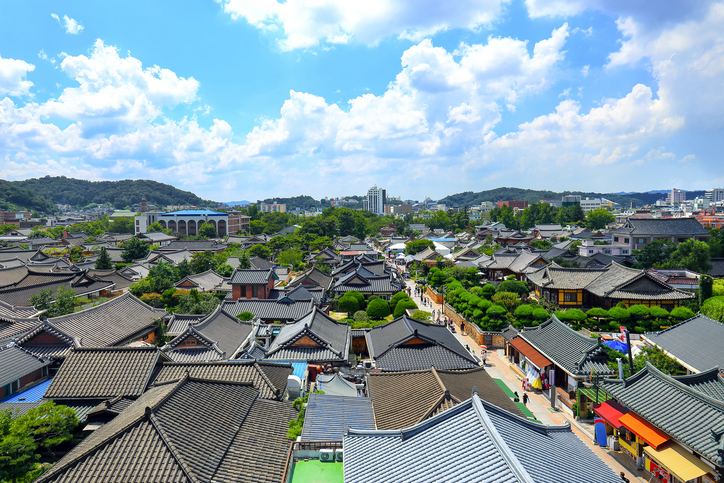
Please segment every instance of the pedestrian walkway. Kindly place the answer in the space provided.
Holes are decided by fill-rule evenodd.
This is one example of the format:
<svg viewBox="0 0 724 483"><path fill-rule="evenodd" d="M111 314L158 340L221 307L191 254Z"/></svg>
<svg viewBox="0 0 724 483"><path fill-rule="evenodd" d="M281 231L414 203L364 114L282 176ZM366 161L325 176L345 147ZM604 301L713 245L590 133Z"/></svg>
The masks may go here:
<svg viewBox="0 0 724 483"><path fill-rule="evenodd" d="M647 482L645 472L636 469L632 460L616 452L599 447L593 440L593 427L577 421L562 410L552 408L549 398L539 391L528 391L529 400L524 412L528 418L529 414L543 424L552 425L570 424L573 432L590 448L617 474L623 472L633 482ZM501 387L511 398L516 390L522 398L522 376L511 367L502 350L487 350L486 371ZM415 295L415 282L410 280L406 282L411 289L411 296L421 310L439 312L443 307L424 297L429 301L429 305L423 305L421 297ZM481 357L481 349L472 338L459 332L455 333L456 338L465 346L469 347L474 356Z"/></svg>

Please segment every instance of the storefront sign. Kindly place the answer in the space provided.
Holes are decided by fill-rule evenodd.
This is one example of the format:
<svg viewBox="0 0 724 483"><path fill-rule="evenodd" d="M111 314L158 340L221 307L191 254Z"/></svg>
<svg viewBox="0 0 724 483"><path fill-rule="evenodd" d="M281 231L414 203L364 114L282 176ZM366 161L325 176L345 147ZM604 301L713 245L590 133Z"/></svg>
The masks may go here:
<svg viewBox="0 0 724 483"><path fill-rule="evenodd" d="M653 460L646 456L645 459L645 466L647 470L655 477L655 481L659 481L663 483L670 483L670 475L667 471L662 468Z"/></svg>

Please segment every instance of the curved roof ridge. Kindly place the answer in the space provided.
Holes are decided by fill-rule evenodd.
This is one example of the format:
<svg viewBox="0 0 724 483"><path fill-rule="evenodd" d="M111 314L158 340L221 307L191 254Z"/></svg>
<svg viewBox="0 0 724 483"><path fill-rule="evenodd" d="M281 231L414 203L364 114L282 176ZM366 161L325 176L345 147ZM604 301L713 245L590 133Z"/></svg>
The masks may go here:
<svg viewBox="0 0 724 483"><path fill-rule="evenodd" d="M672 385L676 388L685 393L700 400L705 403L711 405L724 412L724 402L713 398L676 379L672 376L667 375L654 366L648 361L646 361L646 368L650 374L665 383L668 383Z"/></svg>
<svg viewBox="0 0 724 483"><path fill-rule="evenodd" d="M189 465L185 460L180 451L176 447L171 437L166 432L161 423L155 415L150 407L146 407L146 415L149 421L159 435L171 453L186 477L193 483L195 483L199 481L193 473Z"/></svg>

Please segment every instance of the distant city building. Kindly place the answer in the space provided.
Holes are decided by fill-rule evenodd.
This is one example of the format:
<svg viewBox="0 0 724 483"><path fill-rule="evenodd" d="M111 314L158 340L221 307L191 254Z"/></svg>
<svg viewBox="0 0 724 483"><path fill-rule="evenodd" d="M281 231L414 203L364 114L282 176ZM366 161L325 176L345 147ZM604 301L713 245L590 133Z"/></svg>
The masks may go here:
<svg viewBox="0 0 724 483"><path fill-rule="evenodd" d="M4 212L0 212L0 224L15 224L19 225L22 221L29 221L31 217L31 213L24 211L10 211L6 212L2 211Z"/></svg>
<svg viewBox="0 0 724 483"><path fill-rule="evenodd" d="M241 214L241 212L237 211L228 211L228 234L239 234L248 231L251 219L251 217L246 215Z"/></svg>
<svg viewBox="0 0 724 483"><path fill-rule="evenodd" d="M604 206L612 206L613 203L609 200L601 198L590 198L586 197L585 199L580 199L580 205L584 212L588 212L593 210L598 209Z"/></svg>
<svg viewBox="0 0 724 483"><path fill-rule="evenodd" d="M385 210L384 208L386 203L386 189L378 188L376 185L368 190L367 196L363 203L363 209L371 212L377 214L384 214Z"/></svg>
<svg viewBox="0 0 724 483"><path fill-rule="evenodd" d="M260 211L263 213L275 212L284 213L286 212L286 204L270 203L271 204L261 203L260 206Z"/></svg>
<svg viewBox="0 0 724 483"><path fill-rule="evenodd" d="M504 206L508 206L512 208L524 209L528 207L529 204L528 201L498 201L497 204L497 208L501 208Z"/></svg>
<svg viewBox="0 0 724 483"><path fill-rule="evenodd" d="M547 199L545 200L540 200L540 203L544 203L555 207L561 207L562 205L562 201L557 199Z"/></svg>
<svg viewBox="0 0 724 483"><path fill-rule="evenodd" d="M200 226L207 222L213 225L216 231L219 236L224 236L228 234L228 222L229 214L223 212L219 212L207 210L184 210L161 214L158 221L163 228L171 229L174 233L178 233L183 236L193 236L197 234Z"/></svg>
<svg viewBox="0 0 724 483"><path fill-rule="evenodd" d="M166 213L159 211L142 211L140 215L134 216L135 235L136 234L146 233L151 224L155 223L160 221L160 216Z"/></svg>
<svg viewBox="0 0 724 483"><path fill-rule="evenodd" d="M582 204L581 203L581 196L579 195L567 195L562 197L562 206L564 207L568 207L578 205Z"/></svg>
<svg viewBox="0 0 724 483"><path fill-rule="evenodd" d="M712 203L721 202L719 201L724 201L724 188L714 188L706 191L704 197Z"/></svg>
<svg viewBox="0 0 724 483"><path fill-rule="evenodd" d="M685 201L686 197L685 195L685 191L673 188L669 194L667 194L666 202L669 204L681 203Z"/></svg>

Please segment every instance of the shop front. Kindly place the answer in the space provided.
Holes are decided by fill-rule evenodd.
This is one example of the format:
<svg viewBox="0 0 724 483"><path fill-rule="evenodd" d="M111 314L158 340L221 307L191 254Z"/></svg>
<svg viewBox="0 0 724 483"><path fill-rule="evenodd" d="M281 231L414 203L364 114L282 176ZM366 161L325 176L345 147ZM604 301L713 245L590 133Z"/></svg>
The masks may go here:
<svg viewBox="0 0 724 483"><path fill-rule="evenodd" d="M529 344L528 342L518 337L510 341L512 353L512 359L525 375L524 384L526 390L536 389L543 390L547 390L548 369L553 363Z"/></svg>
<svg viewBox="0 0 724 483"><path fill-rule="evenodd" d="M618 432L619 437L618 439L621 451L633 459L640 468L644 466L643 450L646 445L651 447L657 449L670 440L670 437L634 413L630 412L619 417L621 427Z"/></svg>
<svg viewBox="0 0 724 483"><path fill-rule="evenodd" d="M608 446L612 448L616 447L614 441L618 440L623 425L620 421L620 418L630 412L624 407L613 400L609 400L596 405L592 408L594 413L601 418L601 422L596 422L595 426L597 443L601 446ZM602 429L599 424L603 425Z"/></svg>
<svg viewBox="0 0 724 483"><path fill-rule="evenodd" d="M704 483L715 482L714 469L685 448L673 442L668 442L656 449L648 446L644 448L645 468L658 481L665 483L683 483L687 482Z"/></svg>

